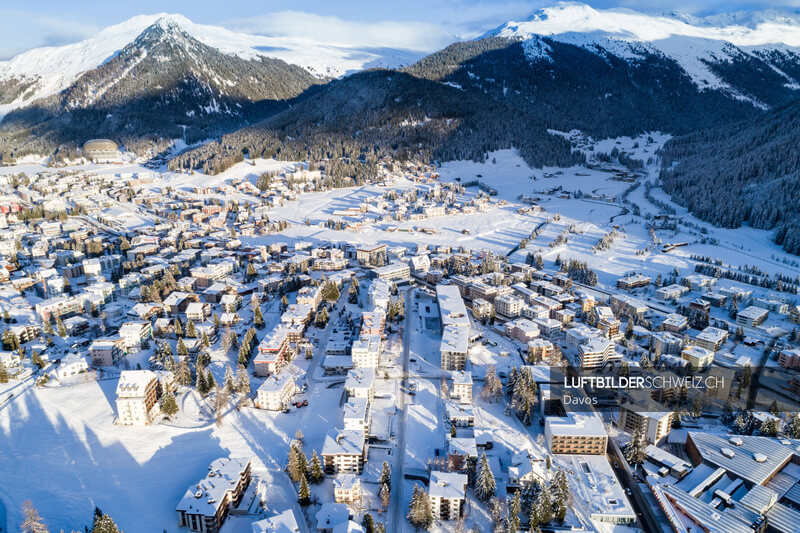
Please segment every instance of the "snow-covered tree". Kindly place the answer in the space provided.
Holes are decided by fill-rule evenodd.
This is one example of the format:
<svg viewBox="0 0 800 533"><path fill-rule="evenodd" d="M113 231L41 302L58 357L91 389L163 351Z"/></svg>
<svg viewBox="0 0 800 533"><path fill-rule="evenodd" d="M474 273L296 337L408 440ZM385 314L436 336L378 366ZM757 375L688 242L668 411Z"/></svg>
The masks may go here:
<svg viewBox="0 0 800 533"><path fill-rule="evenodd" d="M624 456L630 465L638 465L644 460L645 454L645 449L647 445L645 432L643 427L640 425L635 430L632 439L625 448L624 452Z"/></svg>
<svg viewBox="0 0 800 533"><path fill-rule="evenodd" d="M314 450L310 461L309 472L309 479L311 483L316 484L321 483L324 479L325 475L323 470L322 465L316 450Z"/></svg>
<svg viewBox="0 0 800 533"><path fill-rule="evenodd" d="M496 489L496 482L487 458L484 452L479 462L478 473L475 485L475 493L479 500L487 502L494 496Z"/></svg>
<svg viewBox="0 0 800 533"><path fill-rule="evenodd" d="M177 413L179 409L176 399L172 391L168 391L160 398L160 406L161 412L169 418Z"/></svg>
<svg viewBox="0 0 800 533"><path fill-rule="evenodd" d="M23 521L20 527L20 531L23 533L49 533L48 529L44 523L38 512L30 500L26 500L23 504L22 509L23 517Z"/></svg>
<svg viewBox="0 0 800 533"><path fill-rule="evenodd" d="M230 365L226 365L224 377L224 385L225 391L230 395L234 395L237 391L236 383L233 372Z"/></svg>
<svg viewBox="0 0 800 533"><path fill-rule="evenodd" d="M114 521L108 514L103 514L95 517L91 533L121 533Z"/></svg>
<svg viewBox="0 0 800 533"><path fill-rule="evenodd" d="M415 484L409 507L407 518L412 525L416 528L428 529L433 523L434 519L429 498L426 492L420 488L417 484Z"/></svg>
<svg viewBox="0 0 800 533"><path fill-rule="evenodd" d="M302 506L306 506L311 503L310 494L310 489L305 475L301 475L300 485L298 491L298 503Z"/></svg>

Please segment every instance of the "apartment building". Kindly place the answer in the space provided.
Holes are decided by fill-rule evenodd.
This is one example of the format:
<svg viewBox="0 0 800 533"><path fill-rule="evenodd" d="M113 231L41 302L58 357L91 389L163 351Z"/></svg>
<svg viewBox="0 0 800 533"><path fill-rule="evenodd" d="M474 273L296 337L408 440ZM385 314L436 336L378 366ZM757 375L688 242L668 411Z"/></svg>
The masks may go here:
<svg viewBox="0 0 800 533"><path fill-rule="evenodd" d="M699 346L685 346L681 353L681 358L689 363L692 368L696 370L703 370L707 368L712 364L714 357L714 352Z"/></svg>
<svg viewBox="0 0 800 533"><path fill-rule="evenodd" d="M237 506L240 502L251 481L251 464L249 459L241 458L219 458L210 464L206 477L188 488L176 508L178 516L178 526L202 533L218 533L227 518L229 511Z"/></svg>
<svg viewBox="0 0 800 533"><path fill-rule="evenodd" d="M297 393L298 389L294 377L291 373L284 371L283 373L270 375L262 384L257 391L256 407L263 409L277 411L281 410L288 406L293 395Z"/></svg>
<svg viewBox="0 0 800 533"><path fill-rule="evenodd" d="M709 326L707 327L695 337L694 342L695 345L713 352L717 352L727 339L728 337L728 332L721 329Z"/></svg>
<svg viewBox="0 0 800 533"><path fill-rule="evenodd" d="M657 445L661 440L667 436L671 428L672 420L672 412L653 412L641 411L628 406L622 406L620 410L617 426L624 431L632 435L640 428L643 430L649 443Z"/></svg>
<svg viewBox="0 0 800 533"><path fill-rule="evenodd" d="M285 328L278 327L262 339L257 348L257 353L253 361L255 371L257 376L263 377L277 371L283 363L289 345L288 338L288 332Z"/></svg>
<svg viewBox="0 0 800 533"><path fill-rule="evenodd" d="M127 347L125 341L121 336L116 338L107 338L95 340L90 346L89 353L93 366L114 366L127 352Z"/></svg>
<svg viewBox="0 0 800 533"><path fill-rule="evenodd" d="M741 326L748 327L755 327L761 324L767 319L770 310L760 307L753 305L755 306L750 306L738 312L736 316L736 323Z"/></svg>
<svg viewBox="0 0 800 533"><path fill-rule="evenodd" d="M143 322L129 322L124 324L120 327L119 334L123 339L128 350L134 348L138 349L145 340L152 338L152 327L150 322L141 321Z"/></svg>
<svg viewBox="0 0 800 533"><path fill-rule="evenodd" d="M602 455L606 453L608 437L602 422L596 415L585 413L570 413L563 417L548 416L545 420L545 436L546 442L552 454Z"/></svg>
<svg viewBox="0 0 800 533"><path fill-rule="evenodd" d="M361 474L366 456L367 451L366 436L364 430L342 430L336 436L326 435L321 454L326 474L349 473Z"/></svg>
<svg viewBox="0 0 800 533"><path fill-rule="evenodd" d="M117 423L123 425L145 425L150 424L159 411L158 401L159 387L158 374L149 370L129 370L121 372L116 391Z"/></svg>
<svg viewBox="0 0 800 533"><path fill-rule="evenodd" d="M345 383L345 387L348 397L365 398L371 403L373 399L375 390L375 372L373 368L361 368L357 369L352 369L347 372Z"/></svg>
<svg viewBox="0 0 800 533"><path fill-rule="evenodd" d="M466 496L467 474L452 472L432 471L430 475L429 492L429 498L433 514L437 519L447 521L458 519L461 515Z"/></svg>
<svg viewBox="0 0 800 533"><path fill-rule="evenodd" d="M589 339L578 347L578 354L580 367L585 369L601 367L610 361L621 359L621 355L615 351L614 343L609 340L604 338L595 337Z"/></svg>
<svg viewBox="0 0 800 533"><path fill-rule="evenodd" d="M494 302L495 308L497 314L505 317L512 318L518 317L521 313L522 307L524 303L523 300L512 295L503 295L496 298Z"/></svg>
<svg viewBox="0 0 800 533"><path fill-rule="evenodd" d="M371 421L371 407L369 401L365 398L349 398L342 408L342 417L344 430L351 430L368 432Z"/></svg>
<svg viewBox="0 0 800 533"><path fill-rule="evenodd" d="M471 404L473 399L472 393L473 385L473 381L471 372L461 370L463 371L452 372L452 385L450 389L450 397L453 399L465 404Z"/></svg>
<svg viewBox="0 0 800 533"><path fill-rule="evenodd" d="M380 351L381 341L379 335L366 335L354 341L351 350L351 354L354 368L378 368L380 357Z"/></svg>

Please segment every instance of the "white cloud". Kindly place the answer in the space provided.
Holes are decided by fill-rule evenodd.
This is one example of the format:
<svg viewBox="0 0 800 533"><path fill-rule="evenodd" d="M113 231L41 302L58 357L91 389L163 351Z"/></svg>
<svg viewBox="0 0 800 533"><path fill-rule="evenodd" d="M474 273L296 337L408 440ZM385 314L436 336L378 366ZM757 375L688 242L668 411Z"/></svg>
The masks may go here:
<svg viewBox="0 0 800 533"><path fill-rule="evenodd" d="M425 22L384 21L370 22L347 21L333 16L327 16L295 11L283 11L264 15L232 20L223 23L228 29L252 34L313 40L338 45L358 47L383 47L419 51L426 51L440 48L457 39L458 35L452 33L443 25Z"/></svg>
<svg viewBox="0 0 800 533"><path fill-rule="evenodd" d="M19 53L32 48L44 46L58 46L82 40L97 34L101 29L93 23L67 18L56 18L17 9L0 9L0 33L3 37L3 46L0 46L0 59L7 59Z"/></svg>

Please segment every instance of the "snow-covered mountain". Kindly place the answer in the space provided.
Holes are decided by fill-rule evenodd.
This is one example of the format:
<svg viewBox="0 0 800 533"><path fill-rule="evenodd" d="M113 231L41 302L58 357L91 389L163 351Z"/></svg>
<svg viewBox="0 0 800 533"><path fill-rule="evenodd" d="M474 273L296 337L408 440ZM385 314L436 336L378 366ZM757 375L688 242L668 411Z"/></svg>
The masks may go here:
<svg viewBox="0 0 800 533"><path fill-rule="evenodd" d="M719 89L763 107L767 106L726 77L724 70L732 64L757 63L766 67L782 78L785 87L795 89L800 88L795 70L800 60L800 15L772 11L730 14L701 18L674 13L662 15L649 15L626 9L599 10L580 3L560 3L537 11L526 21L506 23L485 35L524 39L527 53L532 61L550 60L548 40L577 45L602 55L610 54L634 63L654 54L674 60L700 89Z"/></svg>
<svg viewBox="0 0 800 533"><path fill-rule="evenodd" d="M0 116L40 98L53 95L69 87L79 76L108 62L148 28L159 23L176 25L197 41L226 54L249 60L261 57L280 59L291 65L300 66L319 78L338 77L347 73L370 67L391 67L412 62L420 57L418 53L382 48L360 49L299 39L281 38L239 33L220 27L196 24L182 15L170 14L139 15L119 24L108 27L95 36L80 42L64 46L38 48L22 53L7 61L0 62Z"/></svg>

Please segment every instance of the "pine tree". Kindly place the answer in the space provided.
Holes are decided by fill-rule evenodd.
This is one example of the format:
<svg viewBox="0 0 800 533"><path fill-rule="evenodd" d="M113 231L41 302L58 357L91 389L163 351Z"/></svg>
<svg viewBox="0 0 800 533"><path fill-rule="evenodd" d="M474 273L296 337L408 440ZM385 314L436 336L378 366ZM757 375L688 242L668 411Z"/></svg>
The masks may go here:
<svg viewBox="0 0 800 533"><path fill-rule="evenodd" d="M195 326L193 321L189 320L187 327L186 334L189 338L197 338L198 334Z"/></svg>
<svg viewBox="0 0 800 533"><path fill-rule="evenodd" d="M291 445L290 449L287 469L291 479L296 482L300 480L301 477L305 477L308 473L308 463L305 454L299 446L295 445Z"/></svg>
<svg viewBox="0 0 800 533"><path fill-rule="evenodd" d="M795 439L800 439L800 413L795 413L790 415L784 427L784 432L787 437Z"/></svg>
<svg viewBox="0 0 800 533"><path fill-rule="evenodd" d="M374 520L371 514L365 513L361 524L365 533L375 533L375 525Z"/></svg>
<svg viewBox="0 0 800 533"><path fill-rule="evenodd" d="M309 479L312 484L318 484L323 481L325 476L322 467L321 462L317 453L315 449L312 453L312 457L310 461Z"/></svg>
<svg viewBox="0 0 800 533"><path fill-rule="evenodd" d="M57 334L63 338L63 337L67 337L67 332L65 327L60 317L58 317L56 321L57 327Z"/></svg>
<svg viewBox="0 0 800 533"><path fill-rule="evenodd" d="M307 480L305 475L301 476L300 486L298 490L298 503L302 506L306 506L311 503L310 496L310 491Z"/></svg>
<svg viewBox="0 0 800 533"><path fill-rule="evenodd" d="M182 357L186 357L189 353L188 349L184 343L182 338L181 337L178 341L177 348L177 354Z"/></svg>
<svg viewBox="0 0 800 533"><path fill-rule="evenodd" d="M202 333L201 342L202 346L206 348L210 347L211 343L207 333L205 330Z"/></svg>
<svg viewBox="0 0 800 533"><path fill-rule="evenodd" d="M209 393L212 390L216 387L216 382L211 371L209 369L207 372L206 379L206 381L208 388Z"/></svg>
<svg viewBox="0 0 800 533"><path fill-rule="evenodd" d="M23 517L23 521L20 527L20 531L23 533L48 533L49 531L45 525L38 512L35 508L30 500L26 500L23 504L22 509Z"/></svg>
<svg viewBox="0 0 800 533"><path fill-rule="evenodd" d="M5 366L1 361L0 364L0 383L7 383L9 380L9 374Z"/></svg>
<svg viewBox="0 0 800 533"><path fill-rule="evenodd" d="M202 368L198 368L196 372L196 388L198 393L203 397L207 395L209 391L209 387L205 375L205 373Z"/></svg>
<svg viewBox="0 0 800 533"><path fill-rule="evenodd" d="M237 372L236 381L236 386L237 392L245 396L249 395L251 391L249 377L246 370L244 366L239 365Z"/></svg>
<svg viewBox="0 0 800 533"><path fill-rule="evenodd" d="M387 462L383 461L381 475L379 479L380 484L391 484L391 469Z"/></svg>
<svg viewBox="0 0 800 533"><path fill-rule="evenodd" d="M106 514L102 514L101 516L95 516L94 523L92 528L91 533L122 533L118 528L113 520L110 516Z"/></svg>
<svg viewBox="0 0 800 533"><path fill-rule="evenodd" d="M416 484L415 484L409 507L407 518L412 525L416 528L428 529L433 523L433 514L430 506L430 502L427 494Z"/></svg>
<svg viewBox="0 0 800 533"><path fill-rule="evenodd" d="M518 533L520 526L520 515L522 507L520 495L520 491L517 491L511 503L509 514L506 525L506 533Z"/></svg>
<svg viewBox="0 0 800 533"><path fill-rule="evenodd" d="M380 484L379 495L383 509L388 509L391 499L391 490L389 484Z"/></svg>
<svg viewBox="0 0 800 533"><path fill-rule="evenodd" d="M645 454L645 449L647 444L643 426L637 426L630 443L625 447L624 455L629 464L634 465L638 465L644 460Z"/></svg>
<svg viewBox="0 0 800 533"><path fill-rule="evenodd" d="M264 328L265 324L262 312L259 305L255 307L253 322L254 321L255 326L259 328Z"/></svg>
<svg viewBox="0 0 800 533"><path fill-rule="evenodd" d="M179 384L183 386L188 386L191 382L191 372L188 361L187 359L183 358L179 363L177 372L176 379ZM172 360L172 356L170 355L168 360Z"/></svg>
<svg viewBox="0 0 800 533"><path fill-rule="evenodd" d="M178 412L179 408L175 397L172 391L167 391L162 397L160 401L160 406L161 410L168 418L174 415Z"/></svg>
<svg viewBox="0 0 800 533"><path fill-rule="evenodd" d="M229 395L233 395L236 391L236 385L233 373L230 366L226 365L225 373L224 378L224 387L226 391Z"/></svg>
<svg viewBox="0 0 800 533"><path fill-rule="evenodd" d="M475 493L479 500L487 502L494 496L496 489L496 483L485 453L484 453L481 458L479 465L478 475L475 488Z"/></svg>

